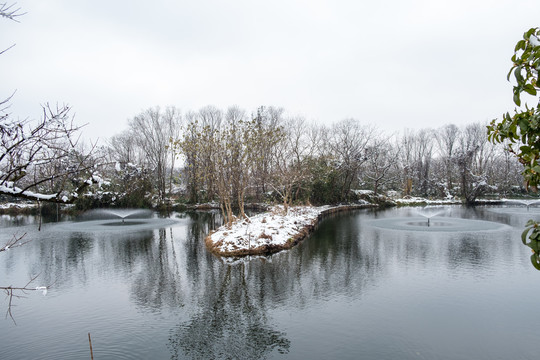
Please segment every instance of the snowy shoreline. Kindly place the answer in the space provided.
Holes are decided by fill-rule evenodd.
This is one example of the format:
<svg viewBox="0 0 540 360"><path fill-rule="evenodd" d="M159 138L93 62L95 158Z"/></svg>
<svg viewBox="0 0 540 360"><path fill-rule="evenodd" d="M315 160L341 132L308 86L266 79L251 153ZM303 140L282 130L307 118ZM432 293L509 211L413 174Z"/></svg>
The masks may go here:
<svg viewBox="0 0 540 360"><path fill-rule="evenodd" d="M236 222L229 228L225 225L210 233L205 240L206 246L211 252L224 257L230 257L268 254L291 248L308 236L315 228L319 222L324 216L338 212L376 207L376 205L366 203L355 205L329 206L314 207L308 206L291 207L286 215L282 206L275 206L270 211Z"/></svg>

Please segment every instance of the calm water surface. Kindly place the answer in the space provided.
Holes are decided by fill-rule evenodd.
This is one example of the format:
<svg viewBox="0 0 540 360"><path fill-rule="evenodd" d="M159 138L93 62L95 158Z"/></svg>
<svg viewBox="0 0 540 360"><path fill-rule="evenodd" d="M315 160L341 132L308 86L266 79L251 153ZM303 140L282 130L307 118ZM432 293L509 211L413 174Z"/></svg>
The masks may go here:
<svg viewBox="0 0 540 360"><path fill-rule="evenodd" d="M519 236L528 218L540 219L540 211L532 208L529 212L518 208L475 208L447 207L427 227L415 209L405 208L382 211L357 211L325 219L313 236L294 249L267 258L229 264L206 252L203 237L219 220L215 213L174 214L176 222L161 229L119 229L93 231L73 223L48 223L39 233L32 217L0 217L0 241L5 242L14 234L26 234L29 244L0 254L0 285L23 285L34 276L39 275L33 286L51 286L46 295L34 290L15 302L13 313L17 325L10 319L0 319L0 359L90 359L87 333L91 333L95 359L329 359L536 359L538 338L536 312L540 295L540 273L530 265L530 250L522 245ZM453 232L451 219L471 219L470 229L462 230L463 222ZM3 299L2 309L7 311L7 301Z"/></svg>

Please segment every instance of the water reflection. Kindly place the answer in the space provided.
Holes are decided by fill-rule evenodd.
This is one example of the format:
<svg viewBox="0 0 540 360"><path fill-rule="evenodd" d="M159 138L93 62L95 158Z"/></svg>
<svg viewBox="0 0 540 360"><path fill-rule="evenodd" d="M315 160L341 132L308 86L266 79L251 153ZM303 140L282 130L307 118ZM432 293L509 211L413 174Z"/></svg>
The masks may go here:
<svg viewBox="0 0 540 360"><path fill-rule="evenodd" d="M145 250L140 252L140 258L139 272L133 279L131 288L133 297L138 305L146 307L156 311L164 307L179 308L183 303L182 278L179 272L179 264L174 246L172 229L169 229L169 237L166 229L159 229L156 240L152 242L148 242Z"/></svg>
<svg viewBox="0 0 540 360"><path fill-rule="evenodd" d="M382 266L381 256L383 256L380 240L376 237L370 242L362 242L360 225L355 216L336 216L325 219L310 239L286 256L288 261L281 266L296 269L293 273L293 280L289 285L289 291L299 294L298 304L305 307L312 299L325 300L340 294L345 294L356 297L362 296L364 288L371 286L374 282L384 279L385 270Z"/></svg>
<svg viewBox="0 0 540 360"><path fill-rule="evenodd" d="M259 301L246 281L246 264L235 266L228 266L222 267L219 276L210 278L204 286L206 290L198 311L187 321L179 325L170 333L169 346L173 359L183 358L184 355L190 358L209 359L227 358L232 359L257 359L264 358L275 349L282 354L287 353L291 342L286 338L286 334L271 327L268 322L264 301ZM218 284L211 281L217 278L221 279Z"/></svg>
<svg viewBox="0 0 540 360"><path fill-rule="evenodd" d="M425 358L444 358L445 342L437 338L427 319L436 316L441 333L452 334L471 329L467 318L497 319L506 326L493 338L495 351L504 357L511 348L516 356L530 353L526 337L515 340L514 333L530 333L521 313L506 304L537 298L540 292L523 283L530 265L518 236L522 218L478 208L473 210L450 206L444 216L492 221L509 225L505 231L479 231L436 233L413 231L398 231L370 226L370 221L407 217L409 209L394 209L377 212L362 210L326 218L311 237L292 250L230 266L208 252L204 245L204 237L222 222L219 212L196 212L172 215L181 220L168 227L135 231L64 231L51 224L43 232L28 231L32 242L17 250L0 255L0 278L10 282L23 282L31 274L40 274L40 284L54 284L46 297L30 297L21 304L17 327L0 327L0 336L4 341L4 358L67 358L74 355L84 341L75 335L93 330L103 359L118 354L141 358L274 358L286 353L289 358L312 358L327 355L337 358L414 358L419 348ZM476 321L473 329L479 334L493 333L494 323ZM488 359L480 350L468 349L465 358ZM21 339L32 338L33 347L22 346ZM48 348L50 357L40 354L38 348ZM387 338L397 340L388 345L379 340ZM424 339L413 334L426 334Z"/></svg>
<svg viewBox="0 0 540 360"><path fill-rule="evenodd" d="M490 257L490 251L486 247L485 239L472 238L466 235L459 243L449 242L448 245L448 264L450 268L457 268L462 267L464 263L473 268L481 268L494 261Z"/></svg>

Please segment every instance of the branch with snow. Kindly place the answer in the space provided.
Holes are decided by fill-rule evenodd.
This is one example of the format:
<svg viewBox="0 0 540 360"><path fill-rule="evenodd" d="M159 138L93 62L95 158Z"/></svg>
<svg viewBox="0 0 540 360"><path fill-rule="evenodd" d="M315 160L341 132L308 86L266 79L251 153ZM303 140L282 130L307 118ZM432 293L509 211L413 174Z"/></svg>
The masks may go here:
<svg viewBox="0 0 540 360"><path fill-rule="evenodd" d="M69 115L70 107L64 105L53 107L47 104L43 108L43 118L36 123L28 120L18 121L10 120L7 114L0 119L0 194L8 195L32 200L65 203L74 201L83 190L93 184L102 184L103 180L97 174L96 160L94 156L95 143L85 150L79 143L81 126L74 125L73 118Z"/></svg>
<svg viewBox="0 0 540 360"><path fill-rule="evenodd" d="M26 235L26 233L20 236L14 235L13 235L12 239L6 243L3 247L0 247L0 252L7 251L14 248L19 247L27 243L29 241L22 241L23 239Z"/></svg>

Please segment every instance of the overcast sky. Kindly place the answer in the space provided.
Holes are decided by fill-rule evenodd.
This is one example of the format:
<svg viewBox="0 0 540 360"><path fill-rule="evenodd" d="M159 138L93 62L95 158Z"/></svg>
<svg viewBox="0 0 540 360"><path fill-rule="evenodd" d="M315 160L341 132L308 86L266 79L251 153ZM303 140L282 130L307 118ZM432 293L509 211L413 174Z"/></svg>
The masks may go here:
<svg viewBox="0 0 540 360"><path fill-rule="evenodd" d="M251 112L261 105L283 106L289 115L302 115L309 120L327 124L351 117L379 126L383 131L399 131L405 128L436 128L449 123L459 125L490 120L513 108L511 84L506 81L514 46L526 30L540 25L540 0L275 0L269 1L247 0L191 0L117 1L87 0L19 0L16 5L26 12L19 23L0 19L0 50L16 44L12 49L0 56L1 70L0 97L4 98L16 90L11 109L12 116L22 118L39 118L42 103L67 103L73 107L77 124L88 123L83 133L90 138L107 138L127 128L127 120L149 107L173 105L185 112L210 104L222 108L237 105Z"/></svg>

